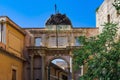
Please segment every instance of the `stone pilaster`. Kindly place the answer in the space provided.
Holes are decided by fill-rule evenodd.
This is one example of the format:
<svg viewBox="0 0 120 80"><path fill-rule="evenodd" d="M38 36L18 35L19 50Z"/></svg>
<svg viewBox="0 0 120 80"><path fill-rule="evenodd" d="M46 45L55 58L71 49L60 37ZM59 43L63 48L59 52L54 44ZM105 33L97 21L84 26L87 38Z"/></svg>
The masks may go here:
<svg viewBox="0 0 120 80"><path fill-rule="evenodd" d="M72 75L70 71L70 66L68 66L68 80L72 80Z"/></svg>
<svg viewBox="0 0 120 80"><path fill-rule="evenodd" d="M33 67L34 67L33 63L34 59L34 55L32 55L34 54L30 55L31 59L30 64L30 69L31 73L30 71L30 76L31 78L29 79L33 80Z"/></svg>
<svg viewBox="0 0 120 80"><path fill-rule="evenodd" d="M73 60L73 55L71 50L70 53L70 70L72 78L72 80L74 80L74 76L73 65L72 66Z"/></svg>
<svg viewBox="0 0 120 80"><path fill-rule="evenodd" d="M50 80L50 66L47 66L47 80Z"/></svg>
<svg viewBox="0 0 120 80"><path fill-rule="evenodd" d="M42 80L45 80L45 56L46 55L42 54Z"/></svg>

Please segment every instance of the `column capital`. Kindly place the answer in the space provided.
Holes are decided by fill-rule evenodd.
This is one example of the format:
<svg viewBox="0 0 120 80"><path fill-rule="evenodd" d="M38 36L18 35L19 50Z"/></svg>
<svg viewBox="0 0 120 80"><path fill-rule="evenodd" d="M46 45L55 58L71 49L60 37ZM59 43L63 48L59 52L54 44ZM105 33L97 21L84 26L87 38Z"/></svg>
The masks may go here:
<svg viewBox="0 0 120 80"><path fill-rule="evenodd" d="M73 54L71 50L69 54L72 58L73 56Z"/></svg>
<svg viewBox="0 0 120 80"><path fill-rule="evenodd" d="M38 54L41 56L45 56L45 51L43 50L39 51L38 50Z"/></svg>
<svg viewBox="0 0 120 80"><path fill-rule="evenodd" d="M33 57L34 57L34 54L31 54L28 56Z"/></svg>
<svg viewBox="0 0 120 80"><path fill-rule="evenodd" d="M41 57L45 57L46 54L39 54Z"/></svg>
<svg viewBox="0 0 120 80"><path fill-rule="evenodd" d="M44 55L46 54L41 54L42 57L46 56Z"/></svg>

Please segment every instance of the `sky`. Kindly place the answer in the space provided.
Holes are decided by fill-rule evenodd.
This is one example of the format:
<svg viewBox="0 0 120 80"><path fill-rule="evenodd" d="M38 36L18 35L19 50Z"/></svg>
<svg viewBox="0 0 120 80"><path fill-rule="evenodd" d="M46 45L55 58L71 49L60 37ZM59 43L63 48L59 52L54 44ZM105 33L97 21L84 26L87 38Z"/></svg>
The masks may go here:
<svg viewBox="0 0 120 80"><path fill-rule="evenodd" d="M96 8L97 8L101 5L104 0L0 0L0 16L7 16L17 24L21 27L24 28L30 28L34 27L37 28L41 28L45 27L45 23L49 18L52 14L55 14L55 10L54 6L56 3L57 7L57 10L62 14L66 14L69 19L71 20L73 27L95 27L96 25Z"/></svg>
<svg viewBox="0 0 120 80"><path fill-rule="evenodd" d="M66 62L62 59L55 59L51 61L53 62L52 63L56 64L58 62L56 61L61 61Z"/></svg>

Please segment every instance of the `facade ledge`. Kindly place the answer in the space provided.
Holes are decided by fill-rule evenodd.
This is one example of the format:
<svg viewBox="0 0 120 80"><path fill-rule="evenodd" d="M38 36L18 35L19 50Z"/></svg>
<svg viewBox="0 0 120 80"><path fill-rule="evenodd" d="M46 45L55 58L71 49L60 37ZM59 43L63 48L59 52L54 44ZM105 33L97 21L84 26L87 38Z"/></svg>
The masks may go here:
<svg viewBox="0 0 120 80"><path fill-rule="evenodd" d="M76 50L76 49L80 49L82 47L80 46L68 46L65 48L50 48L39 46L41 47L31 46L26 48L28 49L28 50L30 54L28 55L41 55L39 56L45 55L53 55L54 54L56 56L64 55L68 56L66 55L71 55L71 56L73 55L69 52ZM53 54L51 54L51 53L52 53Z"/></svg>
<svg viewBox="0 0 120 80"><path fill-rule="evenodd" d="M49 48L51 47L47 48L49 47L39 46L31 46L27 47L27 49L32 50L32 49L37 50L37 49L42 50L65 50L78 49L82 47L83 46L68 46L63 48L59 47L51 48L53 47Z"/></svg>
<svg viewBox="0 0 120 80"><path fill-rule="evenodd" d="M7 51L2 48L0 48L0 52L1 54L5 54L16 59L23 61L24 61L26 60L22 57L19 57L12 53Z"/></svg>

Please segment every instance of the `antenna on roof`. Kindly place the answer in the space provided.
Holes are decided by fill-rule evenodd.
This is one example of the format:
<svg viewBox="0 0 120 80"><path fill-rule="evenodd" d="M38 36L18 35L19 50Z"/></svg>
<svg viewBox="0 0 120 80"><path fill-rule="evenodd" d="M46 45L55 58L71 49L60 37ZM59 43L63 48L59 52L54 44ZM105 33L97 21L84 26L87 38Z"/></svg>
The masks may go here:
<svg viewBox="0 0 120 80"><path fill-rule="evenodd" d="M55 15L57 12L57 5L55 3Z"/></svg>

